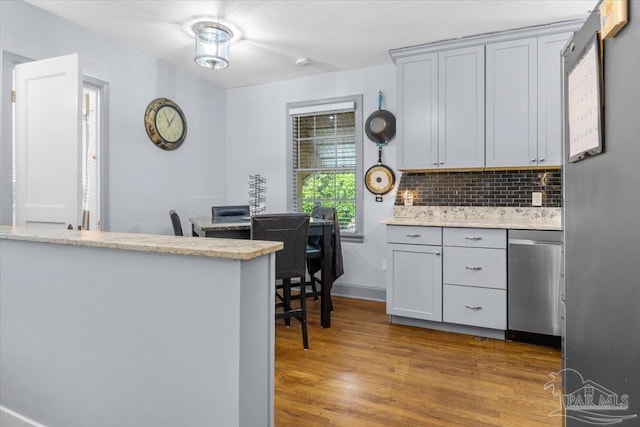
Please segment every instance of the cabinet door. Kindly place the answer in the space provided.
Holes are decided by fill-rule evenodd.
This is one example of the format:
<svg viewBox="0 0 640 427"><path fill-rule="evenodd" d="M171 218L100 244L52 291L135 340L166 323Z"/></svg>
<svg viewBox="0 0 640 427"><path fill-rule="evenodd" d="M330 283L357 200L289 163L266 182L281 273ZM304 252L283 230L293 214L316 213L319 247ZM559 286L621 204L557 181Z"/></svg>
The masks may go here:
<svg viewBox="0 0 640 427"><path fill-rule="evenodd" d="M461 168L484 167L484 106L485 102L484 45L475 47L456 49L440 52L438 59L439 66L438 151L438 166L442 168Z"/></svg>
<svg viewBox="0 0 640 427"><path fill-rule="evenodd" d="M398 130L396 135L398 164L398 169L424 169L437 167L437 70L437 54L427 54L398 60L397 64L398 118Z"/></svg>
<svg viewBox="0 0 640 427"><path fill-rule="evenodd" d="M537 38L519 40L489 44L486 46L487 76L486 87L487 91L486 116L486 167L519 166L537 166Z"/></svg>
<svg viewBox="0 0 640 427"><path fill-rule="evenodd" d="M571 32L538 37L538 147L537 158L539 166L561 166L561 134L563 127L563 121L561 105L562 101L561 77L561 59L560 52L571 36Z"/></svg>
<svg viewBox="0 0 640 427"><path fill-rule="evenodd" d="M387 292L387 313L389 314L434 321L442 321L442 275L441 248L437 246L430 246L390 244L389 258L391 262Z"/></svg>

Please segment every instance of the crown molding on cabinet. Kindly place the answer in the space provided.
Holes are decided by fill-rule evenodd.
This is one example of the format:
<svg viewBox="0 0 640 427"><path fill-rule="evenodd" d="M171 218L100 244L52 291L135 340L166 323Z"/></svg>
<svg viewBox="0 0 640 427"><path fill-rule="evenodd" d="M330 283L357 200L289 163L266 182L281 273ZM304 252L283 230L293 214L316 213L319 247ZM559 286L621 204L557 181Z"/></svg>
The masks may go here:
<svg viewBox="0 0 640 427"><path fill-rule="evenodd" d="M411 56L418 54L426 54L452 48L458 48L474 46L483 44L513 40L530 37L540 36L554 33L569 32L574 32L581 28L584 22L584 19L571 20L554 23L515 29L497 32L487 33L454 39L445 40L426 44L388 50L394 63L400 58Z"/></svg>

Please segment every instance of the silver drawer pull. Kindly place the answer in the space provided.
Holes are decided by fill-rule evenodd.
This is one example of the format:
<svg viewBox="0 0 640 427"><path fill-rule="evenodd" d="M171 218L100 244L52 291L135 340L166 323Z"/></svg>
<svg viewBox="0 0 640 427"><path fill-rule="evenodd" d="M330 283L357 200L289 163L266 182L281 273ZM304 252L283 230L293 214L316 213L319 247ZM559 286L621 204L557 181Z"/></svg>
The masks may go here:
<svg viewBox="0 0 640 427"><path fill-rule="evenodd" d="M482 267L478 266L471 266L467 265L466 264L465 269L477 271L480 270L482 270Z"/></svg>
<svg viewBox="0 0 640 427"><path fill-rule="evenodd" d="M482 238L483 237L471 236L466 236L465 238L468 240L477 241L481 240Z"/></svg>
<svg viewBox="0 0 640 427"><path fill-rule="evenodd" d="M480 310L484 307L481 306L471 305L466 305L467 310L468 309L475 310Z"/></svg>
<svg viewBox="0 0 640 427"><path fill-rule="evenodd" d="M420 234L416 233L407 233L406 235L407 237L416 238L421 236Z"/></svg>

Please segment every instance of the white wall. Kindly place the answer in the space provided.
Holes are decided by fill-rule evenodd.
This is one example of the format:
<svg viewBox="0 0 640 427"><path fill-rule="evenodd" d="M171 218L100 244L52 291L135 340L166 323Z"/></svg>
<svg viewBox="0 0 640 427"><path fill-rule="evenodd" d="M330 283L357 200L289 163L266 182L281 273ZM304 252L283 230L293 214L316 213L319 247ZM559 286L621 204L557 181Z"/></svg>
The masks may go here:
<svg viewBox="0 0 640 427"><path fill-rule="evenodd" d="M213 201L224 201L226 168L225 155L226 93L224 89L160 60L126 47L116 42L21 1L1 1L0 6L0 49L33 59L39 59L79 52L86 75L109 83L109 163L108 198L110 230L116 231L171 234L172 230L168 213L169 209L176 209L182 217L183 228L190 229L189 216L193 214L206 214ZM159 149L148 139L144 126L144 112L149 102L158 97L167 97L178 103L186 115L188 126L187 139L179 149L170 152ZM10 191L10 177L5 169L7 159L3 158L2 201L4 208ZM11 140L4 137L2 153L5 158ZM3 214L2 223L11 224L11 218Z"/></svg>
<svg viewBox="0 0 640 427"><path fill-rule="evenodd" d="M359 94L363 94L363 123L371 112L377 109L377 92L382 89L384 96L383 108L395 112L396 94L395 67L389 58L389 65L368 68L229 90L227 94L227 164L232 165L227 172L227 192L229 202L245 203L248 199L248 175L258 173L267 177L267 208L269 212L287 211L287 199L286 194L287 178L286 149L287 103ZM382 260L385 256L385 229L378 221L393 215L395 191L385 196L382 203L374 202L374 196L364 189L364 232L365 238L363 243L343 243L345 274L337 280L338 284L381 289L386 288L386 272L382 271ZM363 175L366 170L377 162L377 146L366 138L363 131L364 144ZM395 144L393 140L383 151L383 162L394 169L396 163Z"/></svg>

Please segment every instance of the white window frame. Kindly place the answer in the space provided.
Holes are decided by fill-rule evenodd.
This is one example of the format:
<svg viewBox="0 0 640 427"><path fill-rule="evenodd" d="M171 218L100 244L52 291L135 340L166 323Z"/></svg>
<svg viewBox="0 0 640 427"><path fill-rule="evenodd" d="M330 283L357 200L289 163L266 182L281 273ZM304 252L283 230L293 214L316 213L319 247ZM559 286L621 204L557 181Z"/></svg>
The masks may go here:
<svg viewBox="0 0 640 427"><path fill-rule="evenodd" d="M294 185L294 175L293 154L295 148L293 142L293 116L303 114L326 114L332 111L339 111L354 107L355 121L355 138L356 152L355 181L356 225L355 232L341 231L342 240L363 241L364 204L363 199L363 174L362 170L363 158L363 140L362 95L347 96L308 101L288 103L286 107L287 121L287 206L289 211L293 211L296 205L297 191Z"/></svg>

